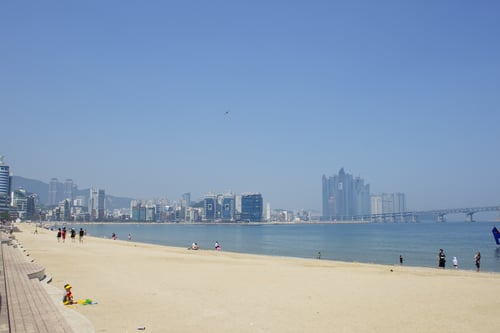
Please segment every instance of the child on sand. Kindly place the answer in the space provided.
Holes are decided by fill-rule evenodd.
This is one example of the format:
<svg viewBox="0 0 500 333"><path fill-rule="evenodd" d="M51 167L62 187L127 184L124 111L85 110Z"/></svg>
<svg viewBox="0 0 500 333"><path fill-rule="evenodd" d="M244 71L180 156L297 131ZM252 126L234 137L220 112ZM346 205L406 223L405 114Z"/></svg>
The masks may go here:
<svg viewBox="0 0 500 333"><path fill-rule="evenodd" d="M71 290L71 285L67 284L64 285L65 293L63 297L63 304L66 305L76 304L73 300L73 298Z"/></svg>

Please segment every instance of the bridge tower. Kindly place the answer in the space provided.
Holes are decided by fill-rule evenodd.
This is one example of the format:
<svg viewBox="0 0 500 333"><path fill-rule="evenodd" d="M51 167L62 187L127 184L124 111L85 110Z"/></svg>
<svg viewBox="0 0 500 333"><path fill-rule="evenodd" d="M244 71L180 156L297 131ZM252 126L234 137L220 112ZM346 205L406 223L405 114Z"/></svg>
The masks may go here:
<svg viewBox="0 0 500 333"><path fill-rule="evenodd" d="M474 218L473 220L473 214L475 213L474 211L470 211L465 213L466 215L466 219L467 217L466 221L471 222L475 222Z"/></svg>
<svg viewBox="0 0 500 333"><path fill-rule="evenodd" d="M447 214L445 213L437 213L436 218L437 218L437 222L445 222L446 220L445 215Z"/></svg>

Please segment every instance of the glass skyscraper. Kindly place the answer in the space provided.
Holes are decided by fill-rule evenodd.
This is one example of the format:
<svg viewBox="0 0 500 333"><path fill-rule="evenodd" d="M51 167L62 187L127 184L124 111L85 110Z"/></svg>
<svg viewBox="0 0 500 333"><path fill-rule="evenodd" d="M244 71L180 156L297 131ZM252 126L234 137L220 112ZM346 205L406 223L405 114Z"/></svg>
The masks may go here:
<svg viewBox="0 0 500 333"><path fill-rule="evenodd" d="M255 193L251 194L243 194L241 197L241 220L247 222L258 222L262 220L263 208L263 199L261 193Z"/></svg>
<svg viewBox="0 0 500 333"><path fill-rule="evenodd" d="M49 194L48 200L48 204L49 206L53 206L58 204L58 195L57 191L58 179L56 178L51 178L49 184L49 189L48 196Z"/></svg>
<svg viewBox="0 0 500 333"><path fill-rule="evenodd" d="M11 181L10 171L9 166L5 164L3 160L4 156L0 156L0 214L4 213L9 212L10 205Z"/></svg>
<svg viewBox="0 0 500 333"><path fill-rule="evenodd" d="M209 194L205 196L204 201L204 220L209 221L215 221L215 220L217 216L216 211L217 213L217 196L213 194Z"/></svg>
<svg viewBox="0 0 500 333"><path fill-rule="evenodd" d="M347 174L342 167L337 175L330 177L322 176L322 206L323 210L322 215L322 220L351 220L355 217L361 215L367 215L371 213L370 204L370 188L368 184L364 184L364 180L358 177L354 177L348 173Z"/></svg>
<svg viewBox="0 0 500 333"><path fill-rule="evenodd" d="M221 214L221 219L225 221L234 221L235 209L235 196L232 194L225 194L223 197L222 201Z"/></svg>

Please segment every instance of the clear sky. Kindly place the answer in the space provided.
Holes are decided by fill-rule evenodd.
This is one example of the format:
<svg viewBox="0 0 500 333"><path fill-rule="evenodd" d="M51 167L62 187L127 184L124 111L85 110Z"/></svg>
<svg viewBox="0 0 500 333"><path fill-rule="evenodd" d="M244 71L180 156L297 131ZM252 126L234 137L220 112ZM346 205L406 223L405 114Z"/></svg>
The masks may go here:
<svg viewBox="0 0 500 333"><path fill-rule="evenodd" d="M99 186L109 194L139 198L166 197L175 201L185 192L191 192L194 200L209 192L260 192L272 208L321 210L321 177L334 175L342 168L370 184L372 193L405 192L409 210L500 205L500 1L333 1L308 0L196 1L63 1L4 1L0 2L0 152L15 175L42 180L71 178L81 188Z"/></svg>

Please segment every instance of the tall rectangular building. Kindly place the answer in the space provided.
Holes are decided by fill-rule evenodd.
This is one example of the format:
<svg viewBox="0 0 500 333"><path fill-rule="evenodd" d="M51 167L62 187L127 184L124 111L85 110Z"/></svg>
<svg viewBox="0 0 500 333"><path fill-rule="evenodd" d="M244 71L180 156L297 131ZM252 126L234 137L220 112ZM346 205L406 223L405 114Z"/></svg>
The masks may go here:
<svg viewBox="0 0 500 333"><path fill-rule="evenodd" d="M209 221L215 221L216 217L217 209L217 196L213 194L209 194L205 196L204 201L204 220Z"/></svg>
<svg viewBox="0 0 500 333"><path fill-rule="evenodd" d="M105 192L103 189L91 188L90 190L89 203L88 208L90 215L92 221L103 221L105 216Z"/></svg>
<svg viewBox="0 0 500 333"><path fill-rule="evenodd" d="M221 219L224 221L234 221L235 211L235 196L232 194L225 194L223 197L222 201L221 214Z"/></svg>
<svg viewBox="0 0 500 333"><path fill-rule="evenodd" d="M189 192L182 194L182 207L190 207L191 203L191 196L190 192Z"/></svg>
<svg viewBox="0 0 500 333"><path fill-rule="evenodd" d="M57 191L58 179L56 178L51 178L49 183L48 204L50 206L54 206L58 204L58 198Z"/></svg>
<svg viewBox="0 0 500 333"><path fill-rule="evenodd" d="M262 221L263 207L263 199L261 193L253 193L249 194L243 194L241 197L241 220L247 222L258 222Z"/></svg>
<svg viewBox="0 0 500 333"><path fill-rule="evenodd" d="M10 174L10 170L9 166L4 163L3 156L0 156L0 214L7 213L9 212L11 200L10 196L11 194L11 184L12 182Z"/></svg>
<svg viewBox="0 0 500 333"><path fill-rule="evenodd" d="M75 187L73 183L72 179L66 179L64 183L64 199L69 199L67 200L73 201L74 197L74 193L73 191Z"/></svg>

